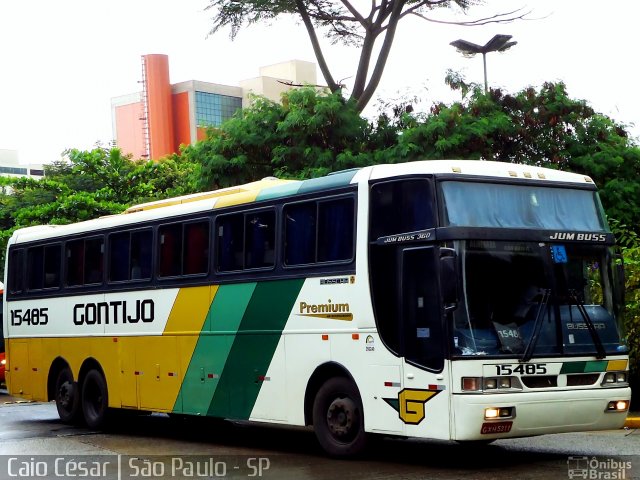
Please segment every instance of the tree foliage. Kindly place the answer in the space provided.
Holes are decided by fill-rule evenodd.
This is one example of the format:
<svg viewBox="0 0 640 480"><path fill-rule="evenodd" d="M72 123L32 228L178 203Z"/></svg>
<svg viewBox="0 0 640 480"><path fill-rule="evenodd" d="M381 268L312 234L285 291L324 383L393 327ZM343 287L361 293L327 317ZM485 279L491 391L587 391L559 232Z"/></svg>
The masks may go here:
<svg viewBox="0 0 640 480"><path fill-rule="evenodd" d="M243 27L253 24L268 22L282 16L292 16L303 23L312 45L319 67L328 86L332 92L342 91L343 85L331 73L318 37L319 31L332 42L359 47L360 54L350 98L355 100L357 110L361 112L371 99L381 79L400 22L408 17L416 17L432 22L466 25L483 25L489 23L505 23L528 15L519 11L514 11L485 18L452 22L439 20L437 13L444 9L456 8L464 12L474 5L481 4L483 0L373 0L369 2L360 2L361 7L351 0L252 0L248 1L226 0L209 0L208 9L214 12L212 34L226 27L230 27L230 35L233 39Z"/></svg>
<svg viewBox="0 0 640 480"><path fill-rule="evenodd" d="M133 161L119 150L97 147L91 151L69 150L67 154L68 159L45 166L45 177L41 179L0 177L0 269L4 268L4 255L7 241L16 228L42 224L64 224L87 220L101 216L119 213L132 204L189 193L196 191L196 180L199 174L199 167L178 156L169 157L158 162L146 161Z"/></svg>

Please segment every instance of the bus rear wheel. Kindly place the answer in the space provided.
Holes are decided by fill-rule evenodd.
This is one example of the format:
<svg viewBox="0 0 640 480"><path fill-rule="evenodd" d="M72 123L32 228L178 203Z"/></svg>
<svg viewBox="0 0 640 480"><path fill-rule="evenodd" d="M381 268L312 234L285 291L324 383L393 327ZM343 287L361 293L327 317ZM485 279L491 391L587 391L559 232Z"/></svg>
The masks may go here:
<svg viewBox="0 0 640 480"><path fill-rule="evenodd" d="M314 430L320 444L327 453L336 457L345 457L358 455L363 452L366 446L366 435L364 429L364 417L361 399L357 388L349 379L342 377L335 377L325 382L316 395L313 407L313 420Z"/></svg>
<svg viewBox="0 0 640 480"><path fill-rule="evenodd" d="M85 421L89 428L100 428L105 422L108 409L108 394L106 382L101 372L95 369L88 372L82 384L82 409Z"/></svg>
<svg viewBox="0 0 640 480"><path fill-rule="evenodd" d="M77 384L73 380L73 375L70 367L64 367L58 374L56 378L55 389L55 402L59 417L65 423L74 423L79 419L80 413L79 389Z"/></svg>

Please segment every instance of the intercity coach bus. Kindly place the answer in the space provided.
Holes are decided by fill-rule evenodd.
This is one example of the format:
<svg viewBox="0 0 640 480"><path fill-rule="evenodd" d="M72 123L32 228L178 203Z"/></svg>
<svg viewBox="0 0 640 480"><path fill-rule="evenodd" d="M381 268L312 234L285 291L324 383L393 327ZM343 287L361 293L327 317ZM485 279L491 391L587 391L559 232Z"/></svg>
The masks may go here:
<svg viewBox="0 0 640 480"><path fill-rule="evenodd" d="M362 452L371 434L474 442L564 432L622 428L629 406L628 351L621 323L623 273L594 182L584 175L509 163L444 160L364 167L301 182L268 178L244 185L131 207L124 213L70 225L31 227L16 231L9 241L6 259L4 322L7 352L7 385L11 394L38 401L54 400L62 422L84 421L91 428L99 428L116 408L314 427L318 442L332 456L348 456Z"/></svg>

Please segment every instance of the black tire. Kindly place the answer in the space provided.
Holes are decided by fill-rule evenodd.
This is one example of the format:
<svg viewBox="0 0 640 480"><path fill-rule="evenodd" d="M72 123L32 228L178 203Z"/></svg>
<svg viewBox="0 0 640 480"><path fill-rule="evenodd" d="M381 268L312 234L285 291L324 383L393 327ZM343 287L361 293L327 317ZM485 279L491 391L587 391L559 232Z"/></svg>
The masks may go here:
<svg viewBox="0 0 640 480"><path fill-rule="evenodd" d="M55 391L54 391L56 407L60 418L63 423L72 424L77 422L80 417L80 394L78 384L73 381L73 375L70 367L64 367L58 374L56 378Z"/></svg>
<svg viewBox="0 0 640 480"><path fill-rule="evenodd" d="M362 453L366 449L367 438L364 428L364 416L361 398L357 388L349 379L342 377L334 377L325 382L316 395L313 407L313 420L314 430L321 447L330 455L336 457L346 457L355 456Z"/></svg>
<svg viewBox="0 0 640 480"><path fill-rule="evenodd" d="M82 411L84 416L85 422L89 428L99 428L103 426L107 417L108 405L108 394L106 382L101 372L95 369L89 371L82 383L82 395L81 399L82 407Z"/></svg>

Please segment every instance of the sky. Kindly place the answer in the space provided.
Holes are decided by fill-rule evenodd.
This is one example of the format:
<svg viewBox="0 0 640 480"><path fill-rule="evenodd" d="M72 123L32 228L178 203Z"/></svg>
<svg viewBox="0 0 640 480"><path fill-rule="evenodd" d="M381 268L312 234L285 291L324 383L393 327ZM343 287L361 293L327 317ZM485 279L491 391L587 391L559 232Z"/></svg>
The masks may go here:
<svg viewBox="0 0 640 480"><path fill-rule="evenodd" d="M210 36L212 11L204 11L208 0L111 0L107 2L80 0L42 0L20 1L0 0L0 149L17 150L20 163L47 163L59 158L66 148L91 149L99 142L106 146L113 138L110 98L140 91L142 54L165 54L169 56L171 83L193 79L236 86L240 80L257 76L259 67L293 59L316 61L303 26L288 18L266 25L254 25L240 32L233 42L225 30ZM547 81L565 81L571 98L586 100L595 110L625 124L634 137L640 136L640 101L636 52L640 3L636 0L620 0L608 3L597 0L487 0L483 6L473 8L465 14L444 10L433 17L444 19L474 19L522 8L532 20L478 27L465 27L432 23L414 17L401 22L377 95L384 98L419 95L425 107L436 101L450 102L460 98L443 83L448 68L463 74L468 81L483 83L482 57L463 57L448 43L460 38L482 45L496 34L512 35L517 44L506 52L487 54L488 84L514 93L529 86L538 87ZM322 41L334 78L352 81L358 56L357 49ZM365 113L372 114L376 103L375 96ZM371 0L353 0L366 9Z"/></svg>

